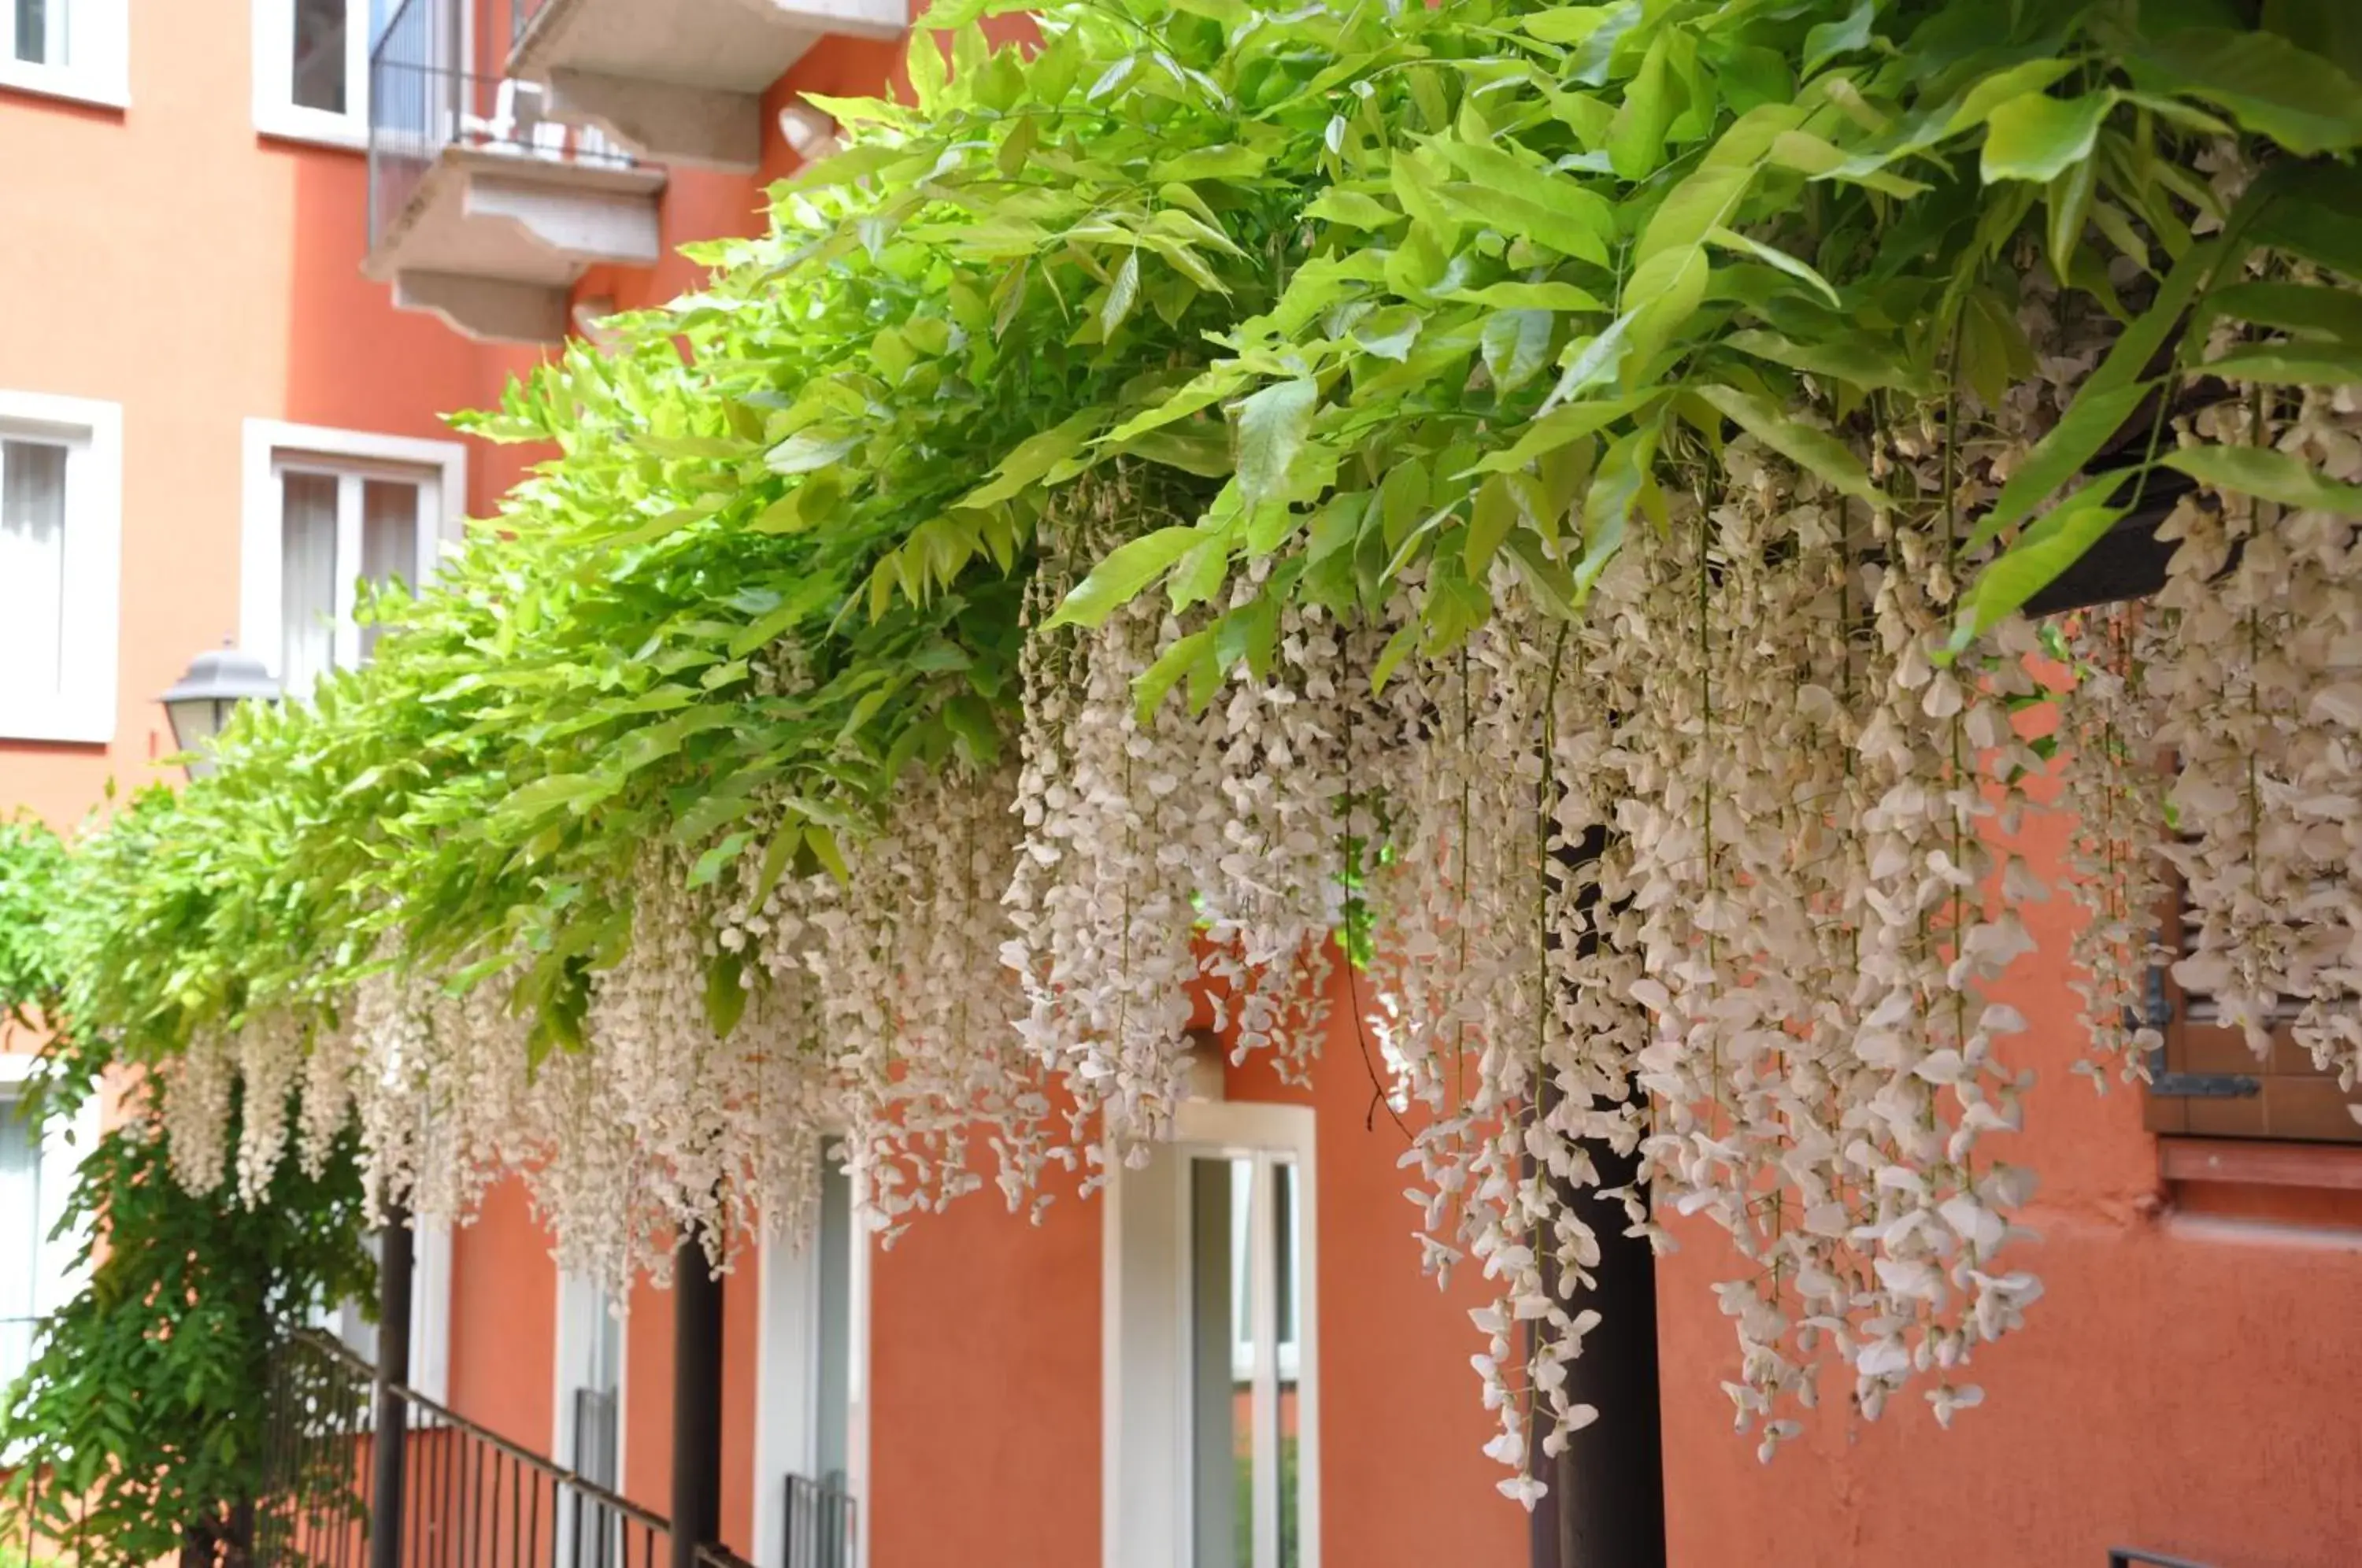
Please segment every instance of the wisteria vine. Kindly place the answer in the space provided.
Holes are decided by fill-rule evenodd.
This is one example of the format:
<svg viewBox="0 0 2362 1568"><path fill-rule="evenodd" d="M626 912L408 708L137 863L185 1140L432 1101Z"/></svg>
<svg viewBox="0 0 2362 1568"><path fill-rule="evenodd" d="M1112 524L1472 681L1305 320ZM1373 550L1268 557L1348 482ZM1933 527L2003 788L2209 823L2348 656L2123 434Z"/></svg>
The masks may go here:
<svg viewBox="0 0 2362 1568"><path fill-rule="evenodd" d="M189 819L236 850L192 867L169 815L131 813L87 851L102 904L77 999L160 1067L180 1178L254 1197L357 1121L378 1203L462 1218L503 1173L528 1183L570 1264L618 1282L697 1236L712 1262L811 1212L822 1148L841 1141L881 1235L986 1186L1035 1214L1067 1176L1087 1190L1170 1133L1204 1039L1300 1079L1349 1031L1406 1127L1426 1265L1485 1280L1476 1364L1513 1497L1595 1413L1569 1391L1605 1225L1662 1242L1680 1214L1728 1235L1736 1422L1771 1455L1840 1366L1867 1414L1916 1386L1940 1420L1979 1402L1975 1351L2020 1324L2041 1287L2012 1252L2034 1178L2006 1157L2030 1082L2003 991L2043 886L2018 850L2023 817L2054 774L2078 823L2068 867L2096 1079L2147 1070L2152 975L2166 961L2265 1049L2281 1028L2352 1088L2362 1061L2362 348L2342 153L2362 144L2362 90L2278 30L2134 26L2132 6L2051 20L1974 3L1544 8L1482 0L1342 13L1121 3L1050 9L1036 56L915 48L911 104L841 104L853 146L779 196L772 233L716 250L713 285L537 377L482 427L559 445L363 671L304 709L243 719ZM2098 539L2138 521L2173 547L2161 592L2037 624L2025 610ZM223 1138L237 1085L297 1113Z"/></svg>

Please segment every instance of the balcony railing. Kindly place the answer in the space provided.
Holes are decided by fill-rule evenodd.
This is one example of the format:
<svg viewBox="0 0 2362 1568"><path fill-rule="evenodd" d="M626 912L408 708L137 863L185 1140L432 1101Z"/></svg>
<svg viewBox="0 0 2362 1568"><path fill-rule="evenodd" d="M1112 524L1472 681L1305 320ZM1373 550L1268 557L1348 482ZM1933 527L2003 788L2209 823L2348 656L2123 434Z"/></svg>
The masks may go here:
<svg viewBox="0 0 2362 1568"><path fill-rule="evenodd" d="M406 1388L396 1388L406 1410L400 1529L403 1568L659 1568L670 1560L668 1521L591 1480L519 1446ZM376 1388L372 1369L338 1342L310 1330L294 1335L275 1357L265 1453L270 1483L257 1514L253 1560L258 1568L366 1568L378 1512L375 1503Z"/></svg>
<svg viewBox="0 0 2362 1568"><path fill-rule="evenodd" d="M551 0L512 0L512 46L530 30L534 22L547 6Z"/></svg>
<svg viewBox="0 0 2362 1568"><path fill-rule="evenodd" d="M785 1540L784 1562L787 1568L856 1568L857 1509L855 1498L833 1480L816 1480L790 1474L786 1479Z"/></svg>
<svg viewBox="0 0 2362 1568"><path fill-rule="evenodd" d="M427 175L449 148L523 160L521 165L557 163L629 170L636 160L598 130L568 125L547 116L542 90L532 83L463 71L459 30L447 0L405 0L382 29L371 51L369 107L370 243L373 250L398 226Z"/></svg>

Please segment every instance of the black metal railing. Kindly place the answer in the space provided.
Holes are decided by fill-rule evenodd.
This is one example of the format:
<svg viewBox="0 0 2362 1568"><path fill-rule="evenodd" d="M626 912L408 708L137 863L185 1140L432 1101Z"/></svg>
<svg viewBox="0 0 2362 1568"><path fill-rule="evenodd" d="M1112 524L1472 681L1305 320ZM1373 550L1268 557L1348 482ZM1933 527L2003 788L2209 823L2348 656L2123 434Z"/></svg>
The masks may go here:
<svg viewBox="0 0 2362 1568"><path fill-rule="evenodd" d="M840 1476L819 1480L790 1474L786 1479L785 1541L784 1568L856 1568L857 1509L855 1498L842 1485Z"/></svg>
<svg viewBox="0 0 2362 1568"><path fill-rule="evenodd" d="M462 148L524 160L629 168L635 160L599 130L568 124L548 116L542 89L531 83L467 72L458 8L449 0L403 0L373 42L370 69L369 131L370 243L372 249L401 222L425 178L447 148Z"/></svg>
<svg viewBox="0 0 2362 1568"><path fill-rule="evenodd" d="M694 1556L701 1568L755 1568L752 1564L723 1545L709 1542L701 1544L695 1549Z"/></svg>
<svg viewBox="0 0 2362 1568"><path fill-rule="evenodd" d="M2114 1547L2109 1551L2109 1568L2212 1568L2207 1564L2173 1555L2125 1547Z"/></svg>
<svg viewBox="0 0 2362 1568"><path fill-rule="evenodd" d="M410 1389L394 1387L406 1413L399 1526L402 1564L408 1568L658 1568L670 1560L668 1522L599 1484L482 1428ZM259 1568L368 1568L370 1537L381 1525L375 1507L376 1386L373 1370L340 1342L312 1330L293 1335L275 1359L266 1449L269 1485L258 1511L253 1558Z"/></svg>

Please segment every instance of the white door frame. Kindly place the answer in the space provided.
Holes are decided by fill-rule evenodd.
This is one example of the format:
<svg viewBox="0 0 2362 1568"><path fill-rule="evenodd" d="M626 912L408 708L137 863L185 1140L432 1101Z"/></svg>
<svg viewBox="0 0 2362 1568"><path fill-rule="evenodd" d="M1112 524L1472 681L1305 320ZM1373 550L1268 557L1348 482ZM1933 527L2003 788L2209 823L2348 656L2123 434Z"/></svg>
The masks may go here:
<svg viewBox="0 0 2362 1568"><path fill-rule="evenodd" d="M816 1468L818 1432L817 1361L820 1282L811 1237L775 1233L763 1237L757 1275L758 1303L757 1386L751 1544L747 1556L756 1568L784 1568L784 1477L790 1473L811 1475ZM871 1232L866 1221L864 1184L856 1171L851 1198L851 1227L848 1260L847 1488L855 1500L856 1564L867 1559L869 1514L869 1320Z"/></svg>
<svg viewBox="0 0 2362 1568"><path fill-rule="evenodd" d="M1117 1168L1102 1198L1102 1559L1105 1568L1192 1568L1189 1319L1189 1183L1168 1179L1170 1203L1144 1204L1154 1176ZM1190 1099L1180 1107L1174 1142L1156 1150L1160 1161L1202 1155L1286 1156L1292 1160L1297 1203L1297 1519L1300 1568L1320 1568L1318 1231L1314 1111L1309 1106ZM1255 1489L1268 1499L1277 1493L1276 1455L1258 1452ZM1259 1252L1270 1251L1270 1203L1260 1204L1255 1231ZM1275 1369L1258 1368L1259 1399L1275 1401ZM1266 1290L1256 1300L1259 1320L1274 1310ZM1258 1190L1270 1191L1268 1176L1258 1175ZM1275 1559L1275 1541L1257 1543Z"/></svg>

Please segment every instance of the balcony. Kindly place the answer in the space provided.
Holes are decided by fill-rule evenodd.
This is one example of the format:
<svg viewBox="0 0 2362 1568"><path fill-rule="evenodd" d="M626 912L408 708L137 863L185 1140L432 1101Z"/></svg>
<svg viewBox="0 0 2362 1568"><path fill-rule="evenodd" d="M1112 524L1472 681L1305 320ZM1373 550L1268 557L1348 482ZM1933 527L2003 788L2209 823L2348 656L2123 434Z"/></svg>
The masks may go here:
<svg viewBox="0 0 2362 1568"><path fill-rule="evenodd" d="M516 0L511 74L546 87L549 114L568 123L596 125L616 142L666 161L741 171L755 170L761 152L763 94L780 75L822 37L836 35L891 39L909 28L909 0L677 0L659 6L645 0Z"/></svg>
<svg viewBox="0 0 2362 1568"><path fill-rule="evenodd" d="M667 181L663 170L644 165L600 131L558 121L540 87L514 79L479 76L456 68L461 54L454 6L433 0L406 0L381 31L370 61L369 247L364 275L392 284L397 307L432 311L473 338L542 344L560 342L567 334L568 288L594 263L652 266L660 257L657 198Z"/></svg>

